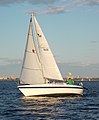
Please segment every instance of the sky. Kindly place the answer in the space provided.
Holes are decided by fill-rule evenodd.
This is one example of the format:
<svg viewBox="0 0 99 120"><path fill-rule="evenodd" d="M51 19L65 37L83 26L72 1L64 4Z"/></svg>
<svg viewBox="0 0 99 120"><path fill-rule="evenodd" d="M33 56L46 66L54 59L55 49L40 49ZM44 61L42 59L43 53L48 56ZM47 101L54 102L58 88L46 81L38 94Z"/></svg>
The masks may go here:
<svg viewBox="0 0 99 120"><path fill-rule="evenodd" d="M84 77L99 77L99 0L0 0L0 76L15 75L19 77L21 69L24 52L28 30L29 20L32 12L35 12L38 21L47 39L56 60L58 64L60 70L64 78L66 76L68 72L71 72L75 77L79 76Z"/></svg>

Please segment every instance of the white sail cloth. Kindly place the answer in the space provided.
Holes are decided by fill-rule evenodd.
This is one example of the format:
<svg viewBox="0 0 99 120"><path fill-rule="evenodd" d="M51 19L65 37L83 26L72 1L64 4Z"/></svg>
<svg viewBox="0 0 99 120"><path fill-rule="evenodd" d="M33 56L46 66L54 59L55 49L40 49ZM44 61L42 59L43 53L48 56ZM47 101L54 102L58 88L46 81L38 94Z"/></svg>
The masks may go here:
<svg viewBox="0 0 99 120"><path fill-rule="evenodd" d="M32 16L34 20L34 23L37 36L37 40L39 49L40 59L41 64L44 76L46 78L52 79L63 80L63 79L57 65L52 53L45 37L35 17L36 16Z"/></svg>
<svg viewBox="0 0 99 120"><path fill-rule="evenodd" d="M23 84L32 84L30 85L39 84L44 84L46 82L45 79L63 80L63 79L57 65L52 53L50 49L46 39L35 17L36 16L32 16L34 21L35 31L36 31L37 39L38 48L39 52L37 56L37 54L34 43L33 35L32 30L32 18L31 18L29 26L29 30L28 33L26 46L24 56L22 68L20 78L20 83ZM38 56L39 54L39 58L38 60Z"/></svg>
<svg viewBox="0 0 99 120"><path fill-rule="evenodd" d="M41 67L40 63L38 59L38 57L36 53L36 49L35 49L33 37L32 30L32 22L30 19L30 22L28 34L26 46L25 51L23 63L22 68L20 79L20 82L23 84L44 84L45 82L45 81L42 75Z"/></svg>

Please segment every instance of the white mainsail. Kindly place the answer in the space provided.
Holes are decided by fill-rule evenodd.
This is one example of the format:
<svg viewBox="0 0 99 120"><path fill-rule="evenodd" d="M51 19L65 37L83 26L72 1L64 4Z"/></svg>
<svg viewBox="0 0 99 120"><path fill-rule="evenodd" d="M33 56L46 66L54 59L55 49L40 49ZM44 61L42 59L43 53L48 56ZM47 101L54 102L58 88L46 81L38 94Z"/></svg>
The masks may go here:
<svg viewBox="0 0 99 120"><path fill-rule="evenodd" d="M34 20L34 24L37 36L37 39L39 51L40 60L43 72L44 77L47 78L52 79L63 80L63 79L56 63L52 53L45 37L35 17L35 16L32 15L32 16Z"/></svg>
<svg viewBox="0 0 99 120"><path fill-rule="evenodd" d="M25 51L24 58L23 62L22 69L20 77L20 83L23 84L44 84L45 82L45 81L42 74L40 62L39 62L38 58L34 44L32 29L32 19L31 17L30 21L28 34L26 46Z"/></svg>

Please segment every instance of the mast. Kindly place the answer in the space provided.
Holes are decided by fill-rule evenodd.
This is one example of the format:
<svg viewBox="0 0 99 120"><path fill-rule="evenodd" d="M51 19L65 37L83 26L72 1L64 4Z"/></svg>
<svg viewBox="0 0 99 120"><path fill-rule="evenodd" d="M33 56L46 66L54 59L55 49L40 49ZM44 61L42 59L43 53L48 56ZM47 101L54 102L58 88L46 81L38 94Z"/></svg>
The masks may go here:
<svg viewBox="0 0 99 120"><path fill-rule="evenodd" d="M47 78L44 77L43 69L42 68L43 68L42 63L40 58L40 49L39 49L39 44L37 43L37 47L38 47L38 57L39 57L39 60L41 65L41 71L42 71L42 74L45 81L45 83L47 82ZM36 35L36 41L38 38L37 38L37 34L36 33L38 32L36 32L36 25L35 25L35 19L34 18L35 17L35 13L32 14L32 18L34 22L34 30ZM37 41L38 42L38 41Z"/></svg>

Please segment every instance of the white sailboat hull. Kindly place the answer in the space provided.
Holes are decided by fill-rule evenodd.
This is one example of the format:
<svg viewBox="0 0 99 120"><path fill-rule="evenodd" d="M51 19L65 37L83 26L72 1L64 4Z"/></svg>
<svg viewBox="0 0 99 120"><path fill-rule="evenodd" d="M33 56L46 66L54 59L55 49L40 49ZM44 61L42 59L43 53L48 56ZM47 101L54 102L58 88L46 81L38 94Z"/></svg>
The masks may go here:
<svg viewBox="0 0 99 120"><path fill-rule="evenodd" d="M83 87L82 86L74 85L66 85L68 84L64 85L57 85L53 84L55 85L51 84L44 84L42 85L22 85L18 86L19 90L25 95L23 96L60 96L75 95L83 95Z"/></svg>

